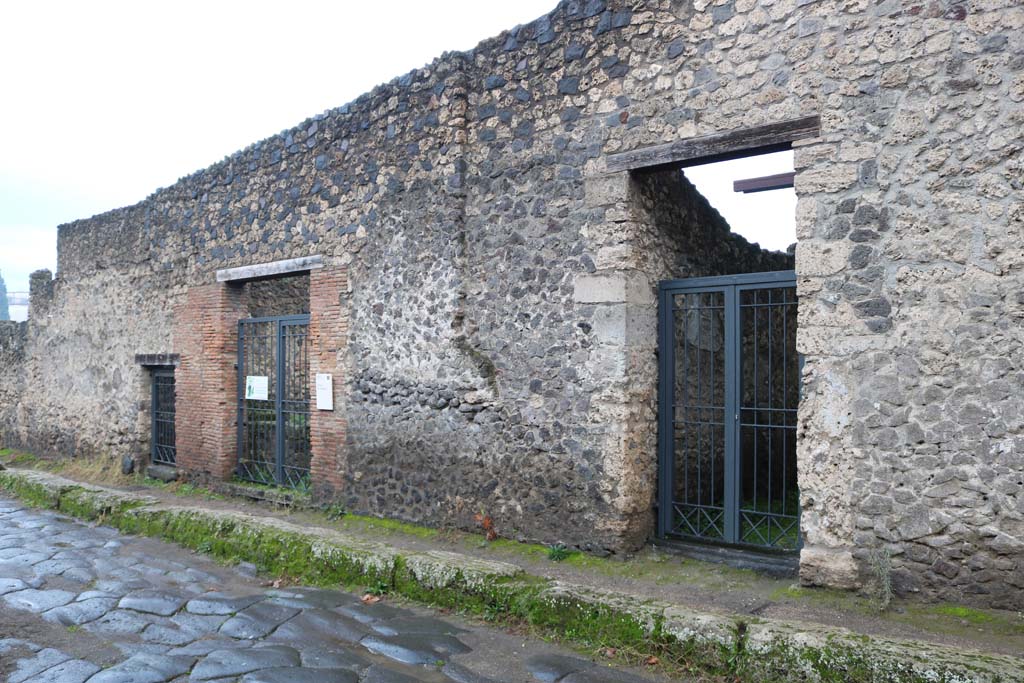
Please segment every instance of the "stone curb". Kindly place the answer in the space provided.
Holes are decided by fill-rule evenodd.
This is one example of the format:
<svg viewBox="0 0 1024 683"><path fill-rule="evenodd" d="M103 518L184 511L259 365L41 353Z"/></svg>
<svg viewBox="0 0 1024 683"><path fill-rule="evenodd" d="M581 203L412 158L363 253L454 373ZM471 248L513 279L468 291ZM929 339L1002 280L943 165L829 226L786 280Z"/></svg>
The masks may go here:
<svg viewBox="0 0 1024 683"><path fill-rule="evenodd" d="M786 622L696 611L682 605L658 601L639 601L616 594L528 575L516 564L481 559L447 551L401 552L392 547L332 530L312 529L272 517L259 517L231 510L213 510L197 505L168 505L151 496L82 483L52 474L31 470L8 469L0 473L0 488L35 506L52 509L86 520L102 519L125 532L159 537L187 545L174 530L197 527L209 533L208 544L223 538L236 549L254 538L255 548L267 539L300 544L302 551L326 567L339 567L342 576L382 580L404 588L399 594L430 603L445 595L453 603L461 596L469 598L501 597L549 604L564 614L557 624L564 627L575 617L580 624L595 613L630 620L648 637L672 637L683 643L696 642L769 655L782 649L796 654L795 662L803 662L810 679L815 679L812 662L827 666L831 656L838 660L852 650L864 661L892 663L894 680L926 680L989 683L1024 680L1024 659L918 641L869 636L845 629L801 622ZM211 552L204 544L196 549Z"/></svg>

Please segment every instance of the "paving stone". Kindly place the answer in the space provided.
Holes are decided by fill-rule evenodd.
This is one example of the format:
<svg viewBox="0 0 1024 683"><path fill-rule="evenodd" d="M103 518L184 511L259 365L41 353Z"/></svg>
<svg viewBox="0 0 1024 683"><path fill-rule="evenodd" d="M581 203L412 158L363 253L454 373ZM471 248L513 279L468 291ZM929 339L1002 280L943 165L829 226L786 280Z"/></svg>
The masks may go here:
<svg viewBox="0 0 1024 683"><path fill-rule="evenodd" d="M495 680L479 674L459 664L452 662L448 662L442 669L442 673L455 683L501 683Z"/></svg>
<svg viewBox="0 0 1024 683"><path fill-rule="evenodd" d="M24 551L29 550L33 550L38 547L33 543L25 543L1 549L0 550L0 561L7 563L29 554ZM47 552L42 559L36 560L33 564L37 562L45 560L53 555ZM44 554L37 551L31 554Z"/></svg>
<svg viewBox="0 0 1024 683"><path fill-rule="evenodd" d="M110 612L94 621L87 623L82 627L87 630L115 634L134 634L140 632L153 621L136 612L116 609Z"/></svg>
<svg viewBox="0 0 1024 683"><path fill-rule="evenodd" d="M230 615L240 611L264 599L264 596L256 595L235 597L217 593L209 593L187 601L185 606L187 611L201 615Z"/></svg>
<svg viewBox="0 0 1024 683"><path fill-rule="evenodd" d="M573 673L560 680L560 683L649 683L645 678L611 669L594 668L583 671Z"/></svg>
<svg viewBox="0 0 1024 683"><path fill-rule="evenodd" d="M384 635L396 635L400 633L426 633L456 635L467 631L443 620L427 616L412 616L410 617L399 617L385 621L372 623L372 629Z"/></svg>
<svg viewBox="0 0 1024 683"><path fill-rule="evenodd" d="M25 610L37 613L43 612L68 603L75 599L76 594L65 590L51 590L25 589L25 590L9 593L3 596L2 600L13 609Z"/></svg>
<svg viewBox="0 0 1024 683"><path fill-rule="evenodd" d="M126 609L163 616L169 616L177 612L185 603L185 599L180 596L165 592L145 590L129 593L122 598L118 606L122 609Z"/></svg>
<svg viewBox="0 0 1024 683"><path fill-rule="evenodd" d="M74 568L81 568L81 560L51 559L35 564L33 569L37 575L46 576L57 576L62 574L68 570Z"/></svg>
<svg viewBox="0 0 1024 683"><path fill-rule="evenodd" d="M469 652L470 648L453 637L440 634L436 635L424 634L404 634L395 636L368 636L361 641L362 645L373 652L407 664L432 664L442 660L446 660L449 655Z"/></svg>
<svg viewBox="0 0 1024 683"><path fill-rule="evenodd" d="M187 630L200 635L216 632L220 627L229 617L221 615L197 615L182 611L170 618L172 622L183 629Z"/></svg>
<svg viewBox="0 0 1024 683"><path fill-rule="evenodd" d="M350 650L337 648L331 649L303 647L300 653L302 667L309 668L344 668L359 672L364 671L372 664L369 660Z"/></svg>
<svg viewBox="0 0 1024 683"><path fill-rule="evenodd" d="M258 575L258 569L255 564L248 562L240 562L235 565L235 570L240 574L249 578L256 578Z"/></svg>
<svg viewBox="0 0 1024 683"><path fill-rule="evenodd" d="M304 611L277 628L270 637L275 640L302 642L314 641L318 644L335 643L339 641L354 644L359 642L371 632L366 626L346 616L326 610L310 609Z"/></svg>
<svg viewBox="0 0 1024 683"><path fill-rule="evenodd" d="M352 600L351 594L338 591L322 589L301 589L290 591L280 591L272 590L267 592L268 601L276 603L301 608L315 608L330 609L346 604L350 604Z"/></svg>
<svg viewBox="0 0 1024 683"><path fill-rule="evenodd" d="M46 554L35 552L27 552L20 548L13 548L10 550L16 550L18 554L10 558L0 558L0 571L6 573L9 569L13 569L30 567L40 562L48 560L50 556Z"/></svg>
<svg viewBox="0 0 1024 683"><path fill-rule="evenodd" d="M171 649L169 646L155 643L132 641L127 640L125 641L113 643L125 656L129 657L138 654L146 654L161 655L165 654Z"/></svg>
<svg viewBox="0 0 1024 683"><path fill-rule="evenodd" d="M33 652L37 652L42 648L34 643L25 640L13 638L2 638L0 641L0 655L4 655L15 650L25 650Z"/></svg>
<svg viewBox="0 0 1024 683"><path fill-rule="evenodd" d="M109 598L120 599L124 595L102 591L91 590L80 593L76 599L76 602L81 602L87 600L98 598Z"/></svg>
<svg viewBox="0 0 1024 683"><path fill-rule="evenodd" d="M74 625L80 625L97 619L106 614L116 606L117 600L113 598L93 598L85 600L76 601L66 605L54 608L43 613L43 618L49 621L67 626Z"/></svg>
<svg viewBox="0 0 1024 683"><path fill-rule="evenodd" d="M392 619L405 616L412 616L413 612L378 603L376 604L367 605L357 601L356 603L344 604L336 608L336 611L351 617L363 623L371 623L379 621Z"/></svg>
<svg viewBox="0 0 1024 683"><path fill-rule="evenodd" d="M413 677L378 664L370 667L363 675L361 683L420 683L420 679Z"/></svg>
<svg viewBox="0 0 1024 683"><path fill-rule="evenodd" d="M277 645L259 648L235 649L226 649L213 651L199 662L193 669L191 675L194 680L208 680L233 676L238 676L263 669L281 667L297 667L300 663L299 653L291 647Z"/></svg>
<svg viewBox="0 0 1024 683"><path fill-rule="evenodd" d="M560 655L544 654L528 657L524 663L527 669L536 679L545 683L552 683L574 672L588 669L592 666L592 662L579 658Z"/></svg>
<svg viewBox="0 0 1024 683"><path fill-rule="evenodd" d="M94 581L96 577L96 573L81 567L71 567L61 574L62 578L69 581L73 581L82 584L88 584Z"/></svg>
<svg viewBox="0 0 1024 683"><path fill-rule="evenodd" d="M184 570L188 582L206 584L215 584L219 582L219 578L213 574L191 567L189 567Z"/></svg>
<svg viewBox="0 0 1024 683"><path fill-rule="evenodd" d="M241 679L242 683L359 683L359 674L346 669L307 669L288 667L286 668L271 668L247 674Z"/></svg>
<svg viewBox="0 0 1024 683"><path fill-rule="evenodd" d="M51 648L44 648L31 657L24 658L17 661L14 671L9 675L7 683L22 683L26 681L32 681L42 672L71 659L69 655L59 650Z"/></svg>
<svg viewBox="0 0 1024 683"><path fill-rule="evenodd" d="M0 596L16 591L21 591L29 587L27 585L23 580L14 578L0 578Z"/></svg>
<svg viewBox="0 0 1024 683"><path fill-rule="evenodd" d="M221 628L219 633L233 638L248 639L253 639L265 637L284 622L298 614L299 609L262 602L254 605L240 612L225 622Z"/></svg>
<svg viewBox="0 0 1024 683"><path fill-rule="evenodd" d="M198 634L174 625L156 624L149 624L142 632L141 636L145 641L165 645L176 647L181 647L194 641L198 636Z"/></svg>
<svg viewBox="0 0 1024 683"><path fill-rule="evenodd" d="M93 587L95 590L117 594L123 596L132 591L150 589L153 587L151 583L136 577L127 579L113 578L106 578L98 580Z"/></svg>
<svg viewBox="0 0 1024 683"><path fill-rule="evenodd" d="M134 655L122 662L102 671L89 680L89 683L164 683L189 671L196 659L195 657L162 655L144 653Z"/></svg>
<svg viewBox="0 0 1024 683"><path fill-rule="evenodd" d="M240 649L252 646L253 641L247 640L237 640L221 636L205 636L184 646L168 650L168 655L185 655L204 656L215 650L226 649Z"/></svg>
<svg viewBox="0 0 1024 683"><path fill-rule="evenodd" d="M63 662L36 675L31 679L31 683L83 683L95 674L100 671L100 667L93 663L86 660L77 659Z"/></svg>

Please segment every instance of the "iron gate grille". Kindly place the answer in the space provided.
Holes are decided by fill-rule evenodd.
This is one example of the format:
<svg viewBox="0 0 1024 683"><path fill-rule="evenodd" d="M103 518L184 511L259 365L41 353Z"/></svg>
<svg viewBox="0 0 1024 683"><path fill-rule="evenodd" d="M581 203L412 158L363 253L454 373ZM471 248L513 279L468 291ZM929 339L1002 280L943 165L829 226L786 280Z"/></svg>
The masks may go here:
<svg viewBox="0 0 1024 683"><path fill-rule="evenodd" d="M152 383L151 410L152 414L151 435L151 461L155 464L175 466L176 460L175 413L175 380L173 370L155 370L152 375Z"/></svg>
<svg viewBox="0 0 1024 683"><path fill-rule="evenodd" d="M301 490L309 489L311 449L310 436L310 402L308 341L307 336L309 315L266 318L239 320L238 386L238 477L261 484L278 485ZM246 398L247 378L266 378L267 398Z"/></svg>
<svg viewBox="0 0 1024 683"><path fill-rule="evenodd" d="M799 360L796 350L797 303L794 272L786 271L662 282L659 297L659 535L789 550L800 547L795 431L799 389Z"/></svg>

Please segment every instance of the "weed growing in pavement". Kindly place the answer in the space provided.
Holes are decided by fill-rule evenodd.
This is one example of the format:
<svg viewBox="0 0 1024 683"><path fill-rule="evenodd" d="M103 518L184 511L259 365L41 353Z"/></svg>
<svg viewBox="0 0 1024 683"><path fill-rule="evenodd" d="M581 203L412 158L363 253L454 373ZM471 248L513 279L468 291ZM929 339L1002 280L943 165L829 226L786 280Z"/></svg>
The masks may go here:
<svg viewBox="0 0 1024 683"><path fill-rule="evenodd" d="M568 558L573 553L562 543L557 543L548 547L547 554L548 559L555 562L560 562Z"/></svg>

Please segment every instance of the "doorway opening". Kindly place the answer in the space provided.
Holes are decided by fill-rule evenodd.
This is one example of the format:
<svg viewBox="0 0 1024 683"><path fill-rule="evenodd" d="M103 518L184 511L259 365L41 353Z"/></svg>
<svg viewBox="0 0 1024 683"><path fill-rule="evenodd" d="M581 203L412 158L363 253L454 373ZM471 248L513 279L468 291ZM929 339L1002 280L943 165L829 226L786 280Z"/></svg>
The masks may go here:
<svg viewBox="0 0 1024 683"><path fill-rule="evenodd" d="M250 317L238 321L238 395L237 477L246 481L306 491L310 489L311 466L309 317L309 274L251 281L244 284L243 303Z"/></svg>
<svg viewBox="0 0 1024 683"><path fill-rule="evenodd" d="M796 424L799 395L799 362L796 350L797 305L793 270L664 281L659 287L659 363L659 515L659 535L792 552L800 547L799 502L796 462Z"/></svg>
<svg viewBox="0 0 1024 683"><path fill-rule="evenodd" d="M609 168L630 170L643 243L642 270L658 282L658 335L656 536L696 543L697 554L701 543L724 548L714 552L722 559L750 564L743 551L770 551L782 555L765 563L789 562L801 545L796 446L797 409L800 395L800 358L796 350L797 311L796 280L796 202L792 142L818 135L817 117L696 138L616 155L608 160Z"/></svg>
<svg viewBox="0 0 1024 683"><path fill-rule="evenodd" d="M151 372L151 431L150 458L152 464L174 467L176 462L175 407L176 403L174 367L155 367Z"/></svg>

